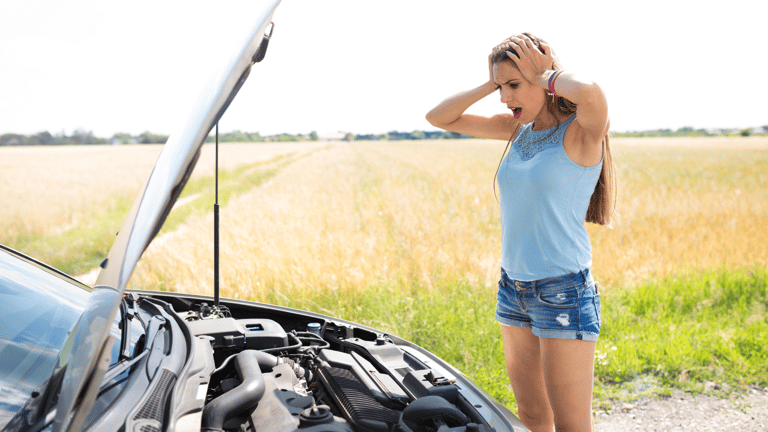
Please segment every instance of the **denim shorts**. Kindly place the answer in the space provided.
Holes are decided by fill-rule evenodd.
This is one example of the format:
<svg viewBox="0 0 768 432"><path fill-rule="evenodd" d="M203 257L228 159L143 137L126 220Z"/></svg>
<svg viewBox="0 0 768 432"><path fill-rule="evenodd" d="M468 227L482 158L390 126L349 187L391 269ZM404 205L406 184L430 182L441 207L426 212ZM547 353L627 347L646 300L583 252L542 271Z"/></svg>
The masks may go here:
<svg viewBox="0 0 768 432"><path fill-rule="evenodd" d="M534 281L518 281L509 278L502 268L497 299L497 311L495 315L496 320L503 325L525 328L531 328L534 335L545 338L573 339L597 341L600 330L600 295L596 292L594 279L588 269L575 273Z"/></svg>

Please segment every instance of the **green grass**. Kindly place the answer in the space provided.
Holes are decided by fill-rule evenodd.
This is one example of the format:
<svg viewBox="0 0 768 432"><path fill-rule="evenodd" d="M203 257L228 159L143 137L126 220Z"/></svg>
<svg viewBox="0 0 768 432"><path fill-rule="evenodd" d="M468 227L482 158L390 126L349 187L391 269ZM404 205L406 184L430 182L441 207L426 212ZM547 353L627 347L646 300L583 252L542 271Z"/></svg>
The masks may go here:
<svg viewBox="0 0 768 432"><path fill-rule="evenodd" d="M108 202L102 214L88 223L80 225L57 235L37 235L21 234L8 246L44 262L70 275L79 275L97 267L106 256L135 198L134 196L113 196ZM240 166L232 170L219 172L219 203L223 206L233 197L246 192L270 179L285 165L295 160L297 156L290 154L276 157L268 161ZM161 233L172 231L192 214L198 212L211 212L214 204L214 178L210 176L190 179L184 189L179 199L199 194L195 199L185 205L174 208L163 225Z"/></svg>
<svg viewBox="0 0 768 432"><path fill-rule="evenodd" d="M8 246L50 265L70 275L82 274L98 266L106 256L122 223L130 209L132 197L120 196L112 196L104 206L104 211L99 217L84 224L55 235L34 235L27 233L21 233Z"/></svg>
<svg viewBox="0 0 768 432"><path fill-rule="evenodd" d="M597 407L609 400L631 400L641 397L667 396L676 389L698 393L703 391L708 380L732 391L744 390L753 385L768 385L768 316L768 269L737 272L717 270L699 274L685 274L629 289L616 288L602 295L602 328L596 364L595 403ZM372 285L364 291L340 288L334 291L289 299L274 293L268 302L341 317L390 332L420 345L456 366L491 395L511 409L516 410L505 369L498 325L493 317L495 309L495 289L476 288L461 282L441 281L431 290L410 284L406 290L385 284Z"/></svg>
<svg viewBox="0 0 768 432"><path fill-rule="evenodd" d="M603 326L596 364L596 374L599 379L595 395L601 398L626 398L640 392L648 392L666 395L669 389L677 388L696 393L703 391L708 381L725 388L744 389L752 385L768 385L768 287L768 270L764 269L737 271L716 270L703 274L686 273L630 289L616 289L603 299Z"/></svg>

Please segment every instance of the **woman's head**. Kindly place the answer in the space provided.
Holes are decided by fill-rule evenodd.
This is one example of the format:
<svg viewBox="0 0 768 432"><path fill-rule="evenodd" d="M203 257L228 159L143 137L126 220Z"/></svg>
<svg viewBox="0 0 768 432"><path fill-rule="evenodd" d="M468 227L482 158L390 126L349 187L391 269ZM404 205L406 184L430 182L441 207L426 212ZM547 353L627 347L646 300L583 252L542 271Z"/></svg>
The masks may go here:
<svg viewBox="0 0 768 432"><path fill-rule="evenodd" d="M509 57L508 52L516 56L518 55L515 49L515 45L511 41L512 37L509 37L493 48L491 56L491 65L494 71L500 71L499 75L511 76L515 74L509 70L518 71L517 75L521 75L515 63ZM564 98L560 97L551 97L551 95L546 89L537 88L537 91L545 95L544 105L549 113L556 118L573 115L576 111L576 105ZM534 46L542 52L544 51L541 45L544 40L527 32L521 34L526 36L533 42ZM557 58L553 58L553 62L550 68L553 70L563 70L562 66ZM509 95L502 95L502 103L509 105L504 99ZM497 80L496 83L499 84L504 81Z"/></svg>

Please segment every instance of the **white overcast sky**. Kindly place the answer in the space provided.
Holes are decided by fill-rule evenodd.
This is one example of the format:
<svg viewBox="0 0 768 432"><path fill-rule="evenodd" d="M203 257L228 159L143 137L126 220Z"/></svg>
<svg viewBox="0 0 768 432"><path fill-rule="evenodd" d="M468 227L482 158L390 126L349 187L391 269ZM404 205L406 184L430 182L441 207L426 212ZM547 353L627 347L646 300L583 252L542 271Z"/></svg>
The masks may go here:
<svg viewBox="0 0 768 432"><path fill-rule="evenodd" d="M435 130L423 118L429 109L448 95L481 84L487 77L487 56L493 46L511 34L529 31L549 41L567 69L579 72L601 84L608 97L613 131L690 127L702 128L739 128L768 125L768 90L764 77L768 72L768 25L768 2L751 0L707 1L530 1L486 0L464 1L432 0L283 0L274 16L275 30L265 61L255 66L247 83L221 121L220 131L240 130L268 134L321 132L383 133L390 131ZM175 130L210 73L237 44L232 42L249 24L260 1L198 0L1 0L0 5L0 133L70 133L79 127L106 138L118 132L168 134ZM472 111L484 114L505 111L494 93Z"/></svg>

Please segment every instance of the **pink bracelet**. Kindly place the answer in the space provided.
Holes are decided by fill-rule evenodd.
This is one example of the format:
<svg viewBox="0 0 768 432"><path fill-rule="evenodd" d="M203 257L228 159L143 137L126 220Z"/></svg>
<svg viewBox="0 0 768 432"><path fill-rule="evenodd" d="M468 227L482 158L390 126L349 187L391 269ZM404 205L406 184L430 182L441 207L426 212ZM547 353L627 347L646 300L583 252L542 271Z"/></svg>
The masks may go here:
<svg viewBox="0 0 768 432"><path fill-rule="evenodd" d="M558 70L553 73L550 77L548 83L548 88L550 92L551 93L556 96L559 97L556 92L555 89L554 85L556 80L557 75L564 71Z"/></svg>

